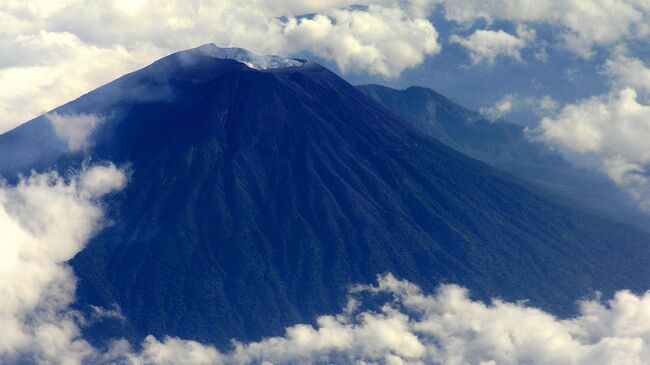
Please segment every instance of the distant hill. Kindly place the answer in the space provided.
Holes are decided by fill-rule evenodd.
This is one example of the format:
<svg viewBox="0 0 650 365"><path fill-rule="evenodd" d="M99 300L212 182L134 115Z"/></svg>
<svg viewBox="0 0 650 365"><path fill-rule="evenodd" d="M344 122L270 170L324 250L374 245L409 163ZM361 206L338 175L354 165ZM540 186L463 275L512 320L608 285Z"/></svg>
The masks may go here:
<svg viewBox="0 0 650 365"><path fill-rule="evenodd" d="M515 175L534 181L556 193L569 204L580 205L589 210L598 212L614 219L637 224L642 228L647 228L647 223L650 217L639 210L635 202L607 178L598 172L575 166L567 161L558 153L550 150L542 144L533 142L525 136L524 127L504 120L490 121L474 111L468 110L430 89L421 87L410 87L402 91L379 85L360 85L358 89L401 117L410 122L419 130L437 139L459 151Z"/></svg>
<svg viewBox="0 0 650 365"><path fill-rule="evenodd" d="M647 290L650 282L650 234L576 210L526 182L465 155L424 134L327 69L313 62L290 67L255 69L235 60L218 58L216 46L208 45L168 56L143 69L123 77L55 110L58 116L95 115L102 119L85 150L69 153L45 117L40 117L0 137L0 170L5 177L34 168L78 168L83 161L111 161L130 168L129 187L106 203L111 223L71 262L78 277L78 309L87 310L90 305L119 305L128 321L89 329L87 334L98 341L116 334L135 340L148 334L177 336L226 346L231 338L249 340L281 333L288 324L313 321L317 315L339 311L349 284L374 281L376 274L390 272L430 289L444 281L468 286L478 298L530 299L531 303L562 315L573 311L575 300L599 290L606 294L622 288Z"/></svg>

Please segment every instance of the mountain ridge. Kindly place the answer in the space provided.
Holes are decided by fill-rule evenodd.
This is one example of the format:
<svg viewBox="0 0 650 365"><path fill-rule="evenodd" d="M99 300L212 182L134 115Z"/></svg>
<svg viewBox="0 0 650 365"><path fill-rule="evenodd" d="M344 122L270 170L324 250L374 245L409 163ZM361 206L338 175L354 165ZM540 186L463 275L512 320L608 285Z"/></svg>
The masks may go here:
<svg viewBox="0 0 650 365"><path fill-rule="evenodd" d="M609 179L598 172L577 166L564 158L561 154L527 137L523 126L502 119L495 121L488 120L475 111L469 110L427 87L413 86L400 90L380 85L358 85L360 90L389 110L407 120L419 130L439 140L457 150L497 168L533 182L545 189L551 194L557 195L557 199L621 222L632 224L639 228L647 230L648 215L640 211L636 202Z"/></svg>

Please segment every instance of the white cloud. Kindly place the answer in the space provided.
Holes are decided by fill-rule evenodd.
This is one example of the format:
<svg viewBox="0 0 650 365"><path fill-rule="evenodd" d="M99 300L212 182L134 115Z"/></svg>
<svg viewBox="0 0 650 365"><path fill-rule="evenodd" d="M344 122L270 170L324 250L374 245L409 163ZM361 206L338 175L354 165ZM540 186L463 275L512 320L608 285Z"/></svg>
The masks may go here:
<svg viewBox="0 0 650 365"><path fill-rule="evenodd" d="M615 182L630 192L644 209L650 211L650 181L648 181L650 160L650 106L639 102L637 92L632 87L612 91L609 95L594 97L563 107L557 116L544 118L536 132L538 138L568 154L576 154L583 156L596 165Z"/></svg>
<svg viewBox="0 0 650 365"><path fill-rule="evenodd" d="M22 179L15 187L2 183L0 187L0 287L0 325L2 331L0 338L0 362L5 363L27 358L31 362L50 364L80 364L82 359L92 354L95 350L81 337L76 314L68 309L74 298L76 279L71 269L66 263L83 248L92 235L101 227L103 212L98 199L111 192L123 188L127 180L122 171L111 164L84 169L77 175L65 178L55 173L35 174Z"/></svg>
<svg viewBox="0 0 650 365"><path fill-rule="evenodd" d="M225 364L224 357L220 352L213 347L203 345L197 342L177 339L168 337L161 343L152 336L148 336L143 343L142 351L138 353L133 353L129 344L124 341L116 342L106 356L104 361L108 363L125 361L133 365L174 365L178 364L197 365L216 365Z"/></svg>
<svg viewBox="0 0 650 365"><path fill-rule="evenodd" d="M156 59L164 54L161 50L145 45L137 49L129 50L120 45L103 47L94 46L84 42L76 35L69 33L59 33L37 30L32 33L17 35L17 42L0 54L0 134L26 121L77 97L132 70ZM14 53L23 54L18 60L8 60Z"/></svg>
<svg viewBox="0 0 650 365"><path fill-rule="evenodd" d="M619 155L603 159L602 166L607 175L617 184L625 188L639 203L640 208L650 213L650 174L648 170L648 164L639 163L633 162Z"/></svg>
<svg viewBox="0 0 650 365"><path fill-rule="evenodd" d="M465 23L472 23L479 19L485 19L489 21L502 20L518 23L531 23L535 24L548 23L558 26L565 30L563 37L566 45L577 54L583 57L591 57L593 46L607 46L628 38L644 39L649 32L650 16L650 8L645 0L508 0L443 0L447 19Z"/></svg>
<svg viewBox="0 0 650 365"><path fill-rule="evenodd" d="M508 57L520 62L522 61L521 50L526 47L528 40L534 39L534 32L525 28L521 28L520 37L515 36L501 30L494 31L490 30L477 30L468 37L463 37L456 35L450 36L450 42L459 44L468 50L473 63L476 64L483 62L492 64L498 56Z"/></svg>
<svg viewBox="0 0 650 365"><path fill-rule="evenodd" d="M360 71L390 77L422 62L425 56L440 52L436 30L427 18L433 6L430 0L369 0L358 2L344 0L322 1L288 1L262 0L253 2L225 1L190 2L178 0L161 3L157 0L103 1L68 0L59 2L30 0L0 3L0 20L7 26L0 37L0 132L7 130L128 72L143 66L168 53L212 42L222 46L243 47L260 54L294 54L308 52L335 61L343 70ZM363 5L351 9L352 4Z"/></svg>
<svg viewBox="0 0 650 365"><path fill-rule="evenodd" d="M91 146L90 136L95 129L103 120L97 116L91 114L69 115L62 115L55 113L50 113L45 116L52 125L55 133L59 138L67 143L69 151L74 152L84 150Z"/></svg>
<svg viewBox="0 0 650 365"><path fill-rule="evenodd" d="M538 108L538 111L542 114L548 114L553 113L557 111L559 107L559 102L550 96L546 95L536 100L536 104Z"/></svg>
<svg viewBox="0 0 650 365"><path fill-rule="evenodd" d="M541 97L524 97L517 94L506 94L491 107L480 108L480 112L483 116L492 121L502 118L513 112L523 110L527 110L541 116L546 116L555 113L559 107L559 103L549 95L545 95Z"/></svg>
<svg viewBox="0 0 650 365"><path fill-rule="evenodd" d="M614 58L607 60L603 68L604 73L612 78L615 87L619 88L630 87L636 90L650 95L650 68L646 67L644 63L639 59L628 56L625 50L619 50Z"/></svg>
<svg viewBox="0 0 650 365"><path fill-rule="evenodd" d="M285 26L283 32L288 42L288 49L295 51L307 51L325 58L336 60L339 67L343 70L367 71L373 74L388 76L395 76L405 69L415 66L423 62L425 56L440 52L440 46L437 41L438 33L431 23L425 18L418 18L401 8L370 5L366 10L335 10L327 15L317 15L312 18L292 19Z"/></svg>
<svg viewBox="0 0 650 365"><path fill-rule="evenodd" d="M150 336L144 341L141 352L134 352L126 342L119 340L105 357L116 361L127 358L130 364L173 364L181 361L186 364L327 364L331 363L372 364L547 365L634 365L643 364L650 357L650 293L639 296L626 291L619 291L615 297L606 302L596 299L580 303L580 314L574 318L560 319L546 312L517 303L511 303L495 300L489 304L471 300L467 289L454 285L443 285L432 295L423 293L416 285L386 275L379 278L376 286L358 286L351 290L348 309L337 315L319 317L317 326L299 325L287 328L285 335L247 344L237 344L232 351L225 353L199 343L168 337L160 341ZM369 298L379 294L384 295L381 302ZM361 311L360 302L372 307Z"/></svg>
<svg viewBox="0 0 650 365"><path fill-rule="evenodd" d="M506 94L503 98L496 102L494 106L489 108L481 108L480 113L490 120L494 121L508 114L513 110L515 96L511 94Z"/></svg>

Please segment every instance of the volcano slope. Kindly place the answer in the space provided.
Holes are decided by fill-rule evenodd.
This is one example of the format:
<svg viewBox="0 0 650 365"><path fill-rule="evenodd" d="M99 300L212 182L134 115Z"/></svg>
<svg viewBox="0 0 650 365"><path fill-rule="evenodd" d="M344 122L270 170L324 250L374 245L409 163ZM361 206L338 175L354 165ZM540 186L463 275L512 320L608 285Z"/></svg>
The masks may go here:
<svg viewBox="0 0 650 365"><path fill-rule="evenodd" d="M75 116L95 116L99 122L85 148L71 153L44 115L0 137L0 170L7 178L34 168L76 169L85 161L112 161L131 170L129 186L106 203L111 223L71 262L79 279L77 307L85 311L92 305L120 307L127 320L86 329L96 339L120 334L137 341L147 334L177 336L225 346L231 338L250 340L281 333L286 325L313 321L317 315L339 311L349 284L371 282L377 274L390 272L430 289L445 281L467 286L477 298L529 299L530 303L563 315L575 310L574 301L597 290L607 294L622 288L646 290L650 279L649 235L570 208L534 189L529 184L468 157L423 134L320 65L310 62L303 65L257 71L237 61L210 56L210 45L169 56L113 82L55 110L53 115L73 120Z"/></svg>
<svg viewBox="0 0 650 365"><path fill-rule="evenodd" d="M421 87L412 87L402 90L398 90L379 85L362 85L357 88L397 115L410 122L420 131L435 138L462 153L475 158L499 169L529 180L574 205L617 221L634 224L639 228L647 230L649 215L640 210L636 201L617 186L613 181L602 174L591 169L579 167L569 162L558 152L550 149L542 143L534 140L522 125L514 124L502 119L494 121L489 120L477 112L468 110L430 89Z"/></svg>

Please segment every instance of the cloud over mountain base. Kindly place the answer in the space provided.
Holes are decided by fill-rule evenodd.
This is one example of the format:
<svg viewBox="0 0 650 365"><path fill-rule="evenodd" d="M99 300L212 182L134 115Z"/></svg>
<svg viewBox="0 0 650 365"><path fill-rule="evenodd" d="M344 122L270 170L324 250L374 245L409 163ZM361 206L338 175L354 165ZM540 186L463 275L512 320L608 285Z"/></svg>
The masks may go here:
<svg viewBox="0 0 650 365"><path fill-rule="evenodd" d="M91 355L95 350L80 336L79 315L68 308L75 298L76 277L67 262L83 249L88 241L104 224L102 206L99 199L107 194L124 188L127 178L123 171L110 164L85 168L77 174L65 177L53 172L23 177L17 185L12 186L0 181L0 326L2 334L0 338L0 363L24 362L29 363L74 364Z"/></svg>
<svg viewBox="0 0 650 365"><path fill-rule="evenodd" d="M142 351L138 353L128 352L128 346L122 341L116 343L113 352L130 364L172 364L180 362L195 364L298 364L303 363L326 364L332 363L361 364L443 364L474 365L519 364L540 365L571 364L582 365L617 364L621 365L640 364L650 357L650 294L638 296L623 290L606 303L599 300L584 301L580 305L580 316L563 320L538 309L527 307L521 303L509 303L496 300L489 304L471 300L467 289L454 285L443 285L433 294L423 293L418 286L406 281L400 281L390 274L378 277L378 285L354 287L351 291L347 308L337 315L319 317L317 326L299 325L287 328L285 336L269 338L259 342L245 344L234 342L234 350L223 354L212 347L170 337L160 340L150 337L145 340ZM386 299L381 305L361 310L369 297L379 295Z"/></svg>

